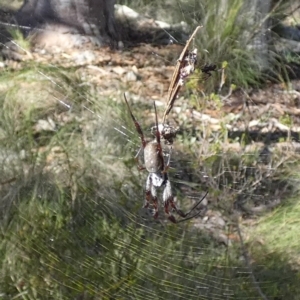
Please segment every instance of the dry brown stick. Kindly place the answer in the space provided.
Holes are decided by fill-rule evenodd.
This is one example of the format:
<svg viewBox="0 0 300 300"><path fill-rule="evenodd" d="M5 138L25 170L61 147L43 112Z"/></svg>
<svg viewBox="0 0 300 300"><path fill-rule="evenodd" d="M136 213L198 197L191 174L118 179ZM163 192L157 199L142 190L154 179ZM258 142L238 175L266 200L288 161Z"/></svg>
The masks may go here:
<svg viewBox="0 0 300 300"><path fill-rule="evenodd" d="M189 47L191 43L199 29L204 26L198 26L196 28L183 49L175 67L172 77L170 85L168 91L167 105L163 117L163 125L165 122L166 118L173 106L176 99L178 93L181 87L184 83L184 79L188 77L189 75L193 73L195 65L197 61L197 49L195 49L191 52L189 52Z"/></svg>

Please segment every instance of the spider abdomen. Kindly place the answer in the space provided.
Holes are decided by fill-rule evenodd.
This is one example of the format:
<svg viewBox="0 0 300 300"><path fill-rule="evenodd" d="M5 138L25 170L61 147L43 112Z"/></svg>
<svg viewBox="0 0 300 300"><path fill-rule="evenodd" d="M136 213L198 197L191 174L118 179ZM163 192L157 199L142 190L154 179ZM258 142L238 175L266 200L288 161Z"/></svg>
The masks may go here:
<svg viewBox="0 0 300 300"><path fill-rule="evenodd" d="M159 146L157 142L156 141L152 141L148 143L144 149L144 159L145 167L149 173L156 173L162 171L164 166L163 158L159 153Z"/></svg>
<svg viewBox="0 0 300 300"><path fill-rule="evenodd" d="M150 173L150 175L149 175L151 179L153 186L159 188L163 186L163 183L164 185L166 181L165 174L163 174L159 172L160 173Z"/></svg>

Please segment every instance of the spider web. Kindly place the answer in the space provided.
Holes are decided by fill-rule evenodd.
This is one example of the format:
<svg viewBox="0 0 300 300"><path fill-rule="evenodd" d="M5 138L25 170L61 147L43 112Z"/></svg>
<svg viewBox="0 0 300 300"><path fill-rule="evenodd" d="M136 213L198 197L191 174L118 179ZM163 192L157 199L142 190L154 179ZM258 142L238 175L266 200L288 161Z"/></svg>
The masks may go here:
<svg viewBox="0 0 300 300"><path fill-rule="evenodd" d="M247 228L241 227L239 219L246 202L254 205L264 197L280 159L273 159L266 164L256 164L259 153L245 153L240 156L216 149L212 155L210 145L220 139L220 135L208 134L196 118L190 121L178 116L177 124L182 129L174 145L171 163L170 178L174 194L181 207L186 210L202 197L205 190L209 189L209 196L201 208L203 212L201 217L177 226L167 221L161 207L158 221L153 219L150 211L143 208L146 173L138 172L133 158L140 147L140 142L122 98L126 83L115 87L117 75L108 83L114 87L106 91L107 86L98 83L111 71L111 67L99 77L100 68L96 66L80 67L73 74L65 67L48 63L41 64L37 63L6 75L13 85L13 89L4 87L5 95L1 97L4 138L12 131L16 136L13 140L17 144L10 149L2 145L2 168L5 179L13 179L2 187L3 234L3 267L1 274L3 299L23 296L27 299L195 299L267 299L263 291L269 291L273 286L280 290L276 283L276 276L266 274L274 268L265 265L263 259L251 258L244 241L243 233L247 236ZM151 137L149 129L154 122L153 104L145 104L144 98L132 89L128 94L133 112L141 124L146 137ZM22 115L24 122L16 119L15 114L23 111L27 113ZM178 100L178 106L190 108L186 102Z"/></svg>

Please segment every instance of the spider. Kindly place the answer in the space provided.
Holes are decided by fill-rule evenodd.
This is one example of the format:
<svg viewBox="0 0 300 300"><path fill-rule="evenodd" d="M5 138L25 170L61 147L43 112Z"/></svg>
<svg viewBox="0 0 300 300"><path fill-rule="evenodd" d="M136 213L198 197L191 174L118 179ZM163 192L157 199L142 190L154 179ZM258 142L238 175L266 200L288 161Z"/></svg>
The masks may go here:
<svg viewBox="0 0 300 300"><path fill-rule="evenodd" d="M214 64L206 64L202 67L204 68L201 68L202 73L204 73L207 75L207 79L208 78L212 76L211 72L214 71L216 71L217 70L217 66Z"/></svg>
<svg viewBox="0 0 300 300"><path fill-rule="evenodd" d="M167 106L163 116L163 120L162 123L165 124L166 119L172 108L176 100L178 94L180 90L184 85L186 80L195 70L197 63L197 47L192 51L189 50L190 45L199 29L200 29L204 26L198 26L194 31L184 47L178 60L173 73L168 91L167 102ZM217 70L217 66L213 64L205 64L201 69L203 76L203 81L208 79L212 75L211 72Z"/></svg>
<svg viewBox="0 0 300 300"><path fill-rule="evenodd" d="M189 47L197 32L203 26L198 26L194 31L184 47L178 60L173 73L170 85L168 91L168 100L167 107L163 116L163 124L165 123L166 117L169 113L172 108L175 101L178 93L181 88L184 84L185 79L194 72L197 61L197 49L192 50L194 51L189 51Z"/></svg>
<svg viewBox="0 0 300 300"><path fill-rule="evenodd" d="M145 167L140 167L139 170L145 169L149 172L146 182L145 201L144 208L148 208L151 203L154 208L154 218L158 218L158 206L157 189L163 187L163 202L164 210L170 221L174 223L179 223L193 218L199 215L201 211L191 216L190 215L206 196L208 193L207 191L204 197L198 202L186 213L177 208L172 193L171 184L168 178L167 172L169 167L172 147L170 150L168 161L165 163L161 142L161 136L163 139L163 127L159 127L155 102L154 101L155 121L155 126L156 130L153 130L155 138L151 141L146 141L142 130L131 110L125 94L124 97L129 112L141 141L141 148L144 152L144 163ZM170 211L170 206L180 217L185 218L178 221ZM140 152L140 151L136 154L136 159Z"/></svg>

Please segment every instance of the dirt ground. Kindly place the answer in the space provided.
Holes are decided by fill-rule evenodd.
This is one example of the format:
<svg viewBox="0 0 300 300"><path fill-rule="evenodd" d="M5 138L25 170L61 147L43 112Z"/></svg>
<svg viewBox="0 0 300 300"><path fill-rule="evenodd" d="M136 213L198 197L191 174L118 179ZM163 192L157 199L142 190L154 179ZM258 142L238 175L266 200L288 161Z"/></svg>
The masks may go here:
<svg viewBox="0 0 300 300"><path fill-rule="evenodd" d="M107 48L100 49L90 46L83 49L64 49L54 48L49 51L39 48L30 52L23 49L15 43L10 43L8 48L4 48L5 55L8 60L3 61L3 67L21 68L23 61L33 61L48 65L53 65L64 68L75 68L77 73L90 82L96 84L102 96L107 96L119 98L125 90L134 102L156 100L158 107L165 107L167 92L176 61L183 47L179 45L172 45L157 47L146 44L133 48L114 51ZM240 90L221 92L218 103L211 98L205 91L205 84L199 83L195 85L195 74L188 79L194 81L192 89L183 87L176 102L171 114L171 120L177 118L179 113L184 113L189 117L206 125L213 131L218 131L224 123L229 131L229 135L234 141L247 131L252 143L260 143L275 144L280 148L297 150L299 146L300 118L300 80L294 80L288 83L267 83L263 89ZM200 104L201 110L187 100L192 94ZM220 71L212 75L220 78ZM181 110L183 102L185 108L185 112ZM287 146L286 142L292 142ZM185 85L189 87L189 82Z"/></svg>

